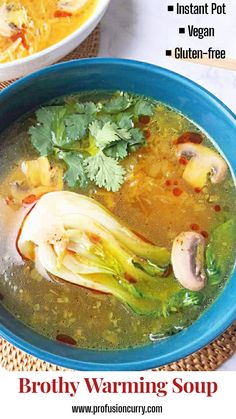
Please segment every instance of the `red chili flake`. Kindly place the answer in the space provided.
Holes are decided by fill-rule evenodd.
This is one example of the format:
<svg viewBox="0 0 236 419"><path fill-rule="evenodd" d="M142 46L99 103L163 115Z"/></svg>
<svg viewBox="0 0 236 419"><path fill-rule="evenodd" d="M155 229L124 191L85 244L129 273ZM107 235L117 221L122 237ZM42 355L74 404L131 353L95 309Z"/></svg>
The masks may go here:
<svg viewBox="0 0 236 419"><path fill-rule="evenodd" d="M190 225L191 230L196 231L198 231L200 228L198 224L194 224L194 223Z"/></svg>
<svg viewBox="0 0 236 419"><path fill-rule="evenodd" d="M220 212L221 210L221 206L220 205L216 205L215 204L214 209L216 212Z"/></svg>
<svg viewBox="0 0 236 419"><path fill-rule="evenodd" d="M100 243L101 241L101 237L95 234L89 234L88 236L91 242L95 244Z"/></svg>
<svg viewBox="0 0 236 419"><path fill-rule="evenodd" d="M178 185L178 181L176 180L172 183L176 186Z"/></svg>
<svg viewBox="0 0 236 419"><path fill-rule="evenodd" d="M203 190L199 187L197 187L194 189L196 193L199 193Z"/></svg>
<svg viewBox="0 0 236 419"><path fill-rule="evenodd" d="M179 162L181 165L187 165L188 164L188 160L185 156L181 156L183 157L180 157Z"/></svg>
<svg viewBox="0 0 236 419"><path fill-rule="evenodd" d="M144 133L144 135L146 139L150 138L151 134L150 130L147 129L143 131Z"/></svg>
<svg viewBox="0 0 236 419"><path fill-rule="evenodd" d="M32 194L28 196L23 199L22 202L24 204L31 204L33 203L38 199L36 195L34 194Z"/></svg>
<svg viewBox="0 0 236 419"><path fill-rule="evenodd" d="M22 37L21 33L22 32L19 31L15 32L15 33L10 36L12 37L10 37L12 42L14 42L18 39Z"/></svg>
<svg viewBox="0 0 236 419"><path fill-rule="evenodd" d="M76 345L77 343L73 338L67 335L63 334L59 334L56 336L56 340L65 344L70 345Z"/></svg>
<svg viewBox="0 0 236 419"><path fill-rule="evenodd" d="M201 231L200 233L206 240L209 236L208 232L204 231Z"/></svg>
<svg viewBox="0 0 236 419"><path fill-rule="evenodd" d="M136 231L132 230L132 231L134 234L145 242L150 244L154 245L156 244L152 242L152 241L145 237L140 233Z"/></svg>
<svg viewBox="0 0 236 419"><path fill-rule="evenodd" d="M177 187L173 189L173 194L178 197L179 196L184 192L179 188Z"/></svg>
<svg viewBox="0 0 236 419"><path fill-rule="evenodd" d="M21 39L21 42L24 47L24 48L28 49L29 47L29 45L28 45L25 37L26 33L26 28L24 24L21 29L17 30L14 34L12 34L10 38L12 42L14 42L18 39Z"/></svg>
<svg viewBox="0 0 236 419"><path fill-rule="evenodd" d="M143 116L139 116L139 122L144 125L149 124L150 120L150 116L149 116L141 115Z"/></svg>
<svg viewBox="0 0 236 419"><path fill-rule="evenodd" d="M126 272L124 275L125 279L131 284L137 283L136 277L135 279L133 276Z"/></svg>
<svg viewBox="0 0 236 419"><path fill-rule="evenodd" d="M190 132L186 132L179 137L176 142L178 144L184 143L191 142L195 144L201 144L203 140L203 138L201 134L200 133Z"/></svg>
<svg viewBox="0 0 236 419"><path fill-rule="evenodd" d="M60 10L57 10L56 12L55 10L54 17L58 18L71 17L72 15L72 13Z"/></svg>
<svg viewBox="0 0 236 419"><path fill-rule="evenodd" d="M0 300L1 302L4 298L3 294L1 292L0 294Z"/></svg>
<svg viewBox="0 0 236 419"><path fill-rule="evenodd" d="M170 180L166 180L165 185L167 186L171 186L172 185L172 181Z"/></svg>

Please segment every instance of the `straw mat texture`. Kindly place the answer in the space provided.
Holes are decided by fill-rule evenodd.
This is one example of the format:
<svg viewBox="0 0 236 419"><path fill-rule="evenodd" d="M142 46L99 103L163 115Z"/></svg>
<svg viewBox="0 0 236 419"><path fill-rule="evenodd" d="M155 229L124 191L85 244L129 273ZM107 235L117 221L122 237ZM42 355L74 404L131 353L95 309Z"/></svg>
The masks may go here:
<svg viewBox="0 0 236 419"><path fill-rule="evenodd" d="M236 350L236 322L223 334L210 344L197 352L187 357L169 365L153 370L154 371L213 371L233 355ZM27 354L13 346L4 339L0 339L0 366L10 371L66 371L65 369L45 362Z"/></svg>

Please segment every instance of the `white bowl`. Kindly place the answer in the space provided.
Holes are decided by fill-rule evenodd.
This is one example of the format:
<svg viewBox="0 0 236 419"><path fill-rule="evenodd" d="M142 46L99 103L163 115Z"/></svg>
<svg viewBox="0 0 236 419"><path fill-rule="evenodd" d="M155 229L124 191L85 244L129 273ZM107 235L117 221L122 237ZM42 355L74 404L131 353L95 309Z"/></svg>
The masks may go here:
<svg viewBox="0 0 236 419"><path fill-rule="evenodd" d="M84 41L95 28L102 18L111 0L97 0L97 4L96 8L90 17L86 20L87 21L71 34L59 42L41 51L26 57L2 64L0 64L0 81L6 81L18 78L54 63L68 54Z"/></svg>

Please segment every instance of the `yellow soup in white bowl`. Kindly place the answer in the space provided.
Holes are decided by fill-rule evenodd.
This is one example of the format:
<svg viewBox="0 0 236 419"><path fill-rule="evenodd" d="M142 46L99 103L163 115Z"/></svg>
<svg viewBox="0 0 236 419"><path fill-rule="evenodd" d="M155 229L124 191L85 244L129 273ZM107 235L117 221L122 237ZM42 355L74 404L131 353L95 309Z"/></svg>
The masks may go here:
<svg viewBox="0 0 236 419"><path fill-rule="evenodd" d="M45 66L51 64L64 56L70 52L86 38L96 26L105 12L110 0L0 0L0 81L8 80L22 76Z"/></svg>

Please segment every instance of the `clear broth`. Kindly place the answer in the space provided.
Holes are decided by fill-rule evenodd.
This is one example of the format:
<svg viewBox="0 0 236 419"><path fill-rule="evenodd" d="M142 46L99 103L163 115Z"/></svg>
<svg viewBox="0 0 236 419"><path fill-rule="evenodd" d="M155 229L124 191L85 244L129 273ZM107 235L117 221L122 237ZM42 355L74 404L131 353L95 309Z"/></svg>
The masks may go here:
<svg viewBox="0 0 236 419"><path fill-rule="evenodd" d="M32 263L22 261L16 250L15 243L15 226L19 223L18 219L22 217L22 208L14 210L7 205L5 201L9 193L10 184L22 160L38 156L32 147L27 132L34 119L32 114L18 121L0 136L1 147L0 225L1 236L0 253L0 293L3 297L2 304L21 321L28 326L53 340L59 333L72 337L80 348L101 349L119 349L139 346L150 343L150 333L168 334L169 329L174 333L190 325L210 305L220 292L231 272L235 258L235 249L228 249L228 272L222 283L213 289L206 288L204 292L206 297L204 305L189 308L182 313L173 313L166 317L154 318L137 315L120 301L109 295L102 295L69 283L48 281L39 274ZM184 167L180 165L175 153L174 142L183 133L189 131L200 132L198 128L184 116L159 102L150 123L142 128L149 131L148 146L140 149L124 161L128 177L118 193L111 193L92 186L85 191L78 191L96 199L128 224L134 230L153 242L171 249L173 239L182 231L189 231L192 224L197 224L201 230L210 234L215 227L235 214L236 206L235 186L230 171L222 184L218 185L208 184L199 194L186 184L182 178ZM182 288L175 279L166 278L163 284L163 299ZM182 189L181 196L175 196L173 190L177 187ZM214 146L203 133L205 145ZM215 205L220 205L221 211L215 212Z"/></svg>

